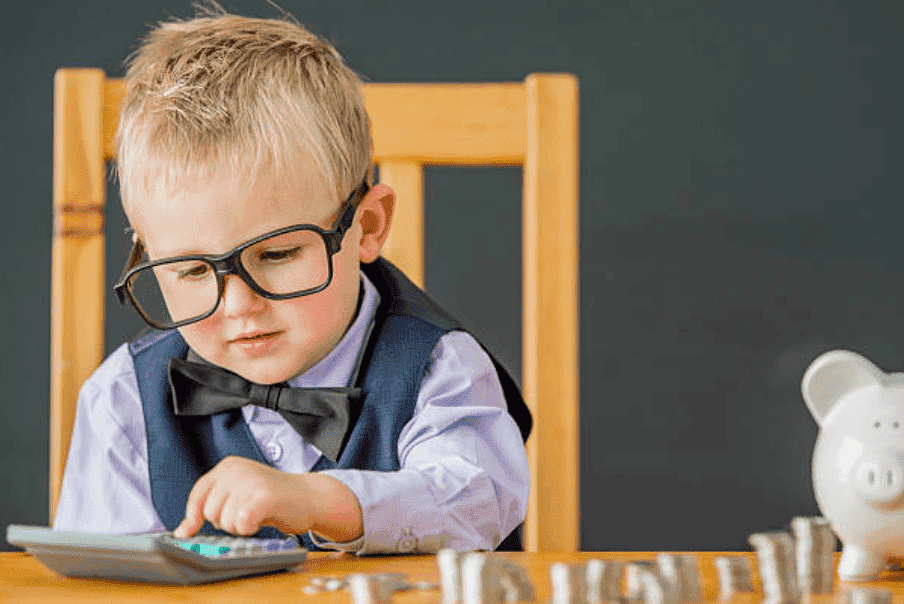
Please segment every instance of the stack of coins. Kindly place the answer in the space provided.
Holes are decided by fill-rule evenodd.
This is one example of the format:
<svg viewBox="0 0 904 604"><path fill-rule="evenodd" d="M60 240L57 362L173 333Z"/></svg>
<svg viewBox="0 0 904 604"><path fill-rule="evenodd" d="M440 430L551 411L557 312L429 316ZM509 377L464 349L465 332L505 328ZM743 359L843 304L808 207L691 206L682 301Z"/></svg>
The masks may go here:
<svg viewBox="0 0 904 604"><path fill-rule="evenodd" d="M499 580L504 593L504 598L506 602L531 602L535 600L535 594L533 585L525 568L509 560L502 558L494 558L494 560L499 566Z"/></svg>
<svg viewBox="0 0 904 604"><path fill-rule="evenodd" d="M679 602L698 603L702 597L699 579L697 560L694 555L659 553L657 557L658 572L665 581L670 592L666 598Z"/></svg>
<svg viewBox="0 0 904 604"><path fill-rule="evenodd" d="M587 600L592 604L613 604L621 602L621 584L624 564L617 561L592 559L588 561L586 565L587 589Z"/></svg>
<svg viewBox="0 0 904 604"><path fill-rule="evenodd" d="M473 604L492 604L498 602L530 602L535 600L534 587L525 568L507 559L477 552L459 552L449 549L443 549L438 552L436 558L439 569L443 604L457 604L462 602ZM418 588L427 584L413 584L411 588Z"/></svg>
<svg viewBox="0 0 904 604"><path fill-rule="evenodd" d="M656 563L646 560L629 561L625 567L625 594L624 598L629 603L637 603L642 601L643 595L643 586L640 579L641 575L647 572L656 572Z"/></svg>
<svg viewBox="0 0 904 604"><path fill-rule="evenodd" d="M377 576L364 574L353 574L348 577L348 585L352 594L352 600L354 604L388 604L391 600L392 592L388 582Z"/></svg>
<svg viewBox="0 0 904 604"><path fill-rule="evenodd" d="M756 550L759 572L763 591L765 595L764 604L795 604L800 601L800 593L797 582L797 576L794 552L794 541L790 534L783 532L768 532L749 535L748 541Z"/></svg>
<svg viewBox="0 0 904 604"><path fill-rule="evenodd" d="M696 556L687 554L679 557L681 571L683 580L683 602L696 603L702 601L702 591L699 579L698 565Z"/></svg>
<svg viewBox="0 0 904 604"><path fill-rule="evenodd" d="M629 603L637 604L642 602L646 604L679 604L678 593L666 579L661 575L655 562L649 561L632 561L626 565L626 594L624 600Z"/></svg>
<svg viewBox="0 0 904 604"><path fill-rule="evenodd" d="M577 564L553 563L549 568L552 593L551 604L588 604L588 592L587 569L585 565Z"/></svg>
<svg viewBox="0 0 904 604"><path fill-rule="evenodd" d="M639 578L641 586L641 601L647 604L679 604L679 601L664 578L657 571L647 570L639 573Z"/></svg>
<svg viewBox="0 0 904 604"><path fill-rule="evenodd" d="M667 590L666 600L676 602L682 602L684 591L684 579L679 556L674 554L662 553L657 554L657 571L663 580Z"/></svg>
<svg viewBox="0 0 904 604"><path fill-rule="evenodd" d="M443 604L456 604L461 601L461 561L466 553L449 549L441 549L436 556L437 563L439 570Z"/></svg>
<svg viewBox="0 0 904 604"><path fill-rule="evenodd" d="M753 592L752 575L749 559L745 556L720 556L715 558L714 562L719 576L719 583L720 597L725 598L731 597L735 592Z"/></svg>
<svg viewBox="0 0 904 604"><path fill-rule="evenodd" d="M464 555L461 561L460 571L461 581L461 603L466 604L502 604L504 600L504 591L501 586L498 574L498 567L488 555L484 553L471 552Z"/></svg>
<svg viewBox="0 0 904 604"><path fill-rule="evenodd" d="M845 590L844 602L848 604L892 604L893 595L891 591L883 588L859 588L855 589Z"/></svg>
<svg viewBox="0 0 904 604"><path fill-rule="evenodd" d="M836 539L828 522L823 517L796 517L792 519L791 526L795 539L795 552L798 583L801 592L805 594L822 594L831 593L833 588L833 557L836 547Z"/></svg>

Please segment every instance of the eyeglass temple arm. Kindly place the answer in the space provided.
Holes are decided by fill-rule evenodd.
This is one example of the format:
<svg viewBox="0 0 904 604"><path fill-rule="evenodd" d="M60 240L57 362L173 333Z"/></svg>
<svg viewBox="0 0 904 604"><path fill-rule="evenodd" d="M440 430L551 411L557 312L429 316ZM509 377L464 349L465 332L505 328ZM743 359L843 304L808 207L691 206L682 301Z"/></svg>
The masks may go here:
<svg viewBox="0 0 904 604"><path fill-rule="evenodd" d="M329 246L331 255L338 252L341 240L346 232L351 226L351 222L361 200L365 197L372 187L366 177L351 194L344 204L344 207L335 227L335 237L331 238Z"/></svg>
<svg viewBox="0 0 904 604"><path fill-rule="evenodd" d="M134 242L124 268L119 278L119 282L124 286L125 286L124 280L127 273L139 263L144 253L143 246L140 240L136 238ZM126 299L123 291L124 287L119 287L115 289L120 302L121 303L125 303Z"/></svg>

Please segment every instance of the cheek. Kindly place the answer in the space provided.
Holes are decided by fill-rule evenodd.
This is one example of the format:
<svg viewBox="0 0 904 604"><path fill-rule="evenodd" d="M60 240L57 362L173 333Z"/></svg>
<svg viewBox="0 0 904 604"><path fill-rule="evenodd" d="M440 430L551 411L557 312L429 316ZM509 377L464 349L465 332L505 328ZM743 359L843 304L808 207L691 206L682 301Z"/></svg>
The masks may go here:
<svg viewBox="0 0 904 604"><path fill-rule="evenodd" d="M349 319L349 313L354 312L357 302L357 281L352 280L346 272L337 270L340 267L334 267L333 280L328 288L315 294L272 304L273 310L284 319L289 320L312 337L331 337L337 329L344 329L346 325L339 325ZM354 290L354 296L349 300L352 290Z"/></svg>
<svg viewBox="0 0 904 604"><path fill-rule="evenodd" d="M290 314L296 327L302 331L306 340L318 340L324 343L335 344L351 323L358 301L360 283L358 258L350 255L342 256L341 252L334 256L333 278L330 284L325 290L309 296L283 301L286 306L277 311L286 320Z"/></svg>
<svg viewBox="0 0 904 604"><path fill-rule="evenodd" d="M344 303L342 306L346 314L353 313L357 306L361 282L360 273L360 264L357 247L353 249L343 249L335 256L334 279L337 293L337 297L341 297Z"/></svg>
<svg viewBox="0 0 904 604"><path fill-rule="evenodd" d="M295 299L286 300L274 305L273 310L288 327L299 329L309 337L325 330L327 325L331 322L335 300L330 289L316 294Z"/></svg>
<svg viewBox="0 0 904 604"><path fill-rule="evenodd" d="M200 322L189 325L178 329L181 335L192 349L206 359L212 362L217 362L219 356L217 344L220 340L216 335L218 331L215 317L211 317Z"/></svg>

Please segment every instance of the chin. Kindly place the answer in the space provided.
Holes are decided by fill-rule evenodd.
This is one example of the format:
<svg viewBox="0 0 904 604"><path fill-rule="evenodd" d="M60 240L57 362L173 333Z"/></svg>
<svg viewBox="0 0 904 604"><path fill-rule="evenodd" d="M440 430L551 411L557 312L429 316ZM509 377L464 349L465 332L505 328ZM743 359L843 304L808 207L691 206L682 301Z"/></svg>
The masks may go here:
<svg viewBox="0 0 904 604"><path fill-rule="evenodd" d="M245 366L244 370L234 369L231 370L248 380L263 385L268 385L280 383L288 380L296 376L300 371L294 368L279 368L269 364L265 367L251 367Z"/></svg>

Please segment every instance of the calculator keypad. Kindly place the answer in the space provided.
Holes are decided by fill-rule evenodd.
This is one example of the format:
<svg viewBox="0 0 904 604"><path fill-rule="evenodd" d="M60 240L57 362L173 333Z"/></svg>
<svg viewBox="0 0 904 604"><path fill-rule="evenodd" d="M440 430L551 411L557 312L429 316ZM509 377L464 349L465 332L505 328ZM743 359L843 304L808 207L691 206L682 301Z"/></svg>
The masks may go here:
<svg viewBox="0 0 904 604"><path fill-rule="evenodd" d="M172 537L165 537L167 541L184 549L196 552L205 556L218 556L235 557L258 553L294 550L300 547L299 541L294 536L286 539L259 539L247 537L236 537L205 535L197 535L187 539L179 539Z"/></svg>

